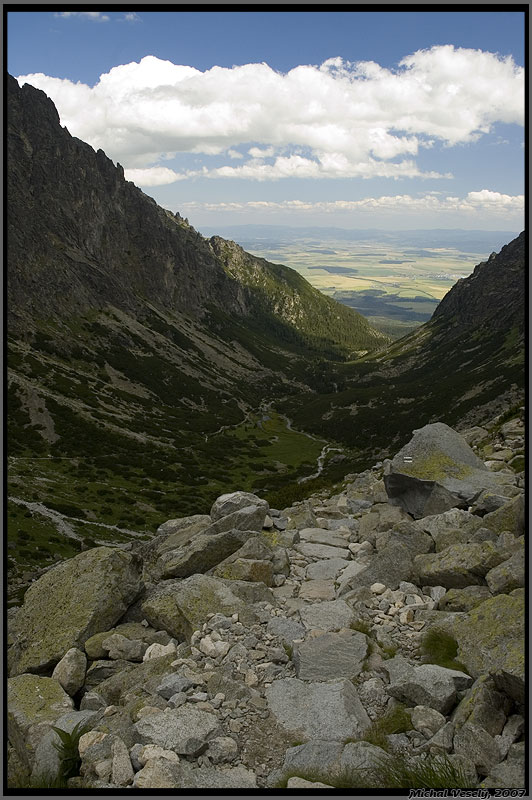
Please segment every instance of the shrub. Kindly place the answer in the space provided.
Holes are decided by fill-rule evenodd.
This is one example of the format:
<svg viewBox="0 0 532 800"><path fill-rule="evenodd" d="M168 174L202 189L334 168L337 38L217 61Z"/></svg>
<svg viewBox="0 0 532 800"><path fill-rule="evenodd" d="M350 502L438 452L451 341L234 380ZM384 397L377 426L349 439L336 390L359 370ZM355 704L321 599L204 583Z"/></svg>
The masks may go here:
<svg viewBox="0 0 532 800"><path fill-rule="evenodd" d="M60 761L59 776L66 781L70 778L78 775L81 762L79 754L79 741L81 737L87 730L86 724L80 723L76 724L70 733L53 726L52 727L59 737L60 741L52 743L59 755Z"/></svg>
<svg viewBox="0 0 532 800"><path fill-rule="evenodd" d="M386 738L388 735L402 733L412 729L411 717L403 705L399 704L385 714L385 715L374 721L364 736L364 740L385 750L388 750L388 742Z"/></svg>

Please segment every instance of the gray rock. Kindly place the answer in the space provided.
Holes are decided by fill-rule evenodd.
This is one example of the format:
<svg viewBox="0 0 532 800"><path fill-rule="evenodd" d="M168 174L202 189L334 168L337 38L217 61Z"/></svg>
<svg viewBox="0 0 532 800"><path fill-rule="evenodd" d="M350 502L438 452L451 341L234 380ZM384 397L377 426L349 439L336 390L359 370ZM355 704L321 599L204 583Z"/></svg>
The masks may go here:
<svg viewBox="0 0 532 800"><path fill-rule="evenodd" d="M470 504L482 489L493 489L505 480L486 469L484 464L474 453L462 436L442 422L427 425L415 431L412 439L394 458L384 479L387 493L392 503L401 506L416 518L439 513L463 504Z"/></svg>
<svg viewBox="0 0 532 800"><path fill-rule="evenodd" d="M259 507L264 509L264 516L269 512L269 505L266 501L251 493L242 491L237 491L230 493L224 494L217 498L211 507L210 514L211 520L215 522L220 519L252 505Z"/></svg>
<svg viewBox="0 0 532 800"><path fill-rule="evenodd" d="M340 760L344 747L343 742L314 739L303 744L290 748L286 751L284 763L276 776L277 779L283 780L289 775L298 775L302 776L310 774L318 769L322 777L337 775L339 768Z"/></svg>
<svg viewBox="0 0 532 800"><path fill-rule="evenodd" d="M468 689L465 695L453 713L452 719L458 728L467 721L485 730L494 737L502 732L506 721L506 714L510 711L511 701L506 696L496 690L492 679L483 675Z"/></svg>
<svg viewBox="0 0 532 800"><path fill-rule="evenodd" d="M142 661L148 646L146 643L136 639L129 639L121 635L115 633L102 641L102 647L108 651L109 658L115 660Z"/></svg>
<svg viewBox="0 0 532 800"><path fill-rule="evenodd" d="M13 646L12 675L27 672L41 672L54 667L71 647L82 648L85 641L98 631L107 630L115 624L141 591L140 562L138 557L117 548L96 547L58 564L39 578L26 592L23 605L17 616L16 641Z"/></svg>
<svg viewBox="0 0 532 800"><path fill-rule="evenodd" d="M111 782L116 786L125 787L132 783L134 778L134 773L128 749L122 740L117 736L112 743L112 761Z"/></svg>
<svg viewBox="0 0 532 800"><path fill-rule="evenodd" d="M515 553L507 560L490 570L485 577L486 582L492 594L509 594L512 590L525 586L525 565L524 550Z"/></svg>
<svg viewBox="0 0 532 800"><path fill-rule="evenodd" d="M452 545L438 553L421 554L414 558L414 568L417 574L419 583L423 585L442 585L447 588L459 588L482 583L484 577L489 570L501 563L502 557L491 542L484 542L480 544L460 544Z"/></svg>
<svg viewBox="0 0 532 800"><path fill-rule="evenodd" d="M404 677L397 680L393 680L387 688L388 694L410 705L423 705L428 706L443 714L447 714L453 707L457 698L457 692L468 687L473 681L472 677L456 670L451 670L432 664L424 664L415 668Z"/></svg>
<svg viewBox="0 0 532 800"><path fill-rule="evenodd" d="M311 781L301 778L296 777L288 778L287 785L287 789L307 789L334 788L329 784L325 784L321 782Z"/></svg>
<svg viewBox="0 0 532 800"><path fill-rule="evenodd" d="M345 548L320 544L305 543L295 544L294 549L302 554L302 555L319 560L330 558L337 558L348 559L350 554L349 550Z"/></svg>
<svg viewBox="0 0 532 800"><path fill-rule="evenodd" d="M175 693L184 692L195 685L195 682L187 677L177 674L170 674L165 677L156 689L157 694L158 694L165 699L169 700Z"/></svg>
<svg viewBox="0 0 532 800"><path fill-rule="evenodd" d="M267 586L272 586L274 573L273 565L271 560L260 559L239 558L231 562L226 561L216 567L212 572L215 576L229 580L237 580L255 582L261 582Z"/></svg>
<svg viewBox="0 0 532 800"><path fill-rule="evenodd" d="M440 600L438 605L438 609L453 612L467 612L479 605L492 596L490 590L485 586L473 585L475 586L468 586L458 589L449 589Z"/></svg>
<svg viewBox="0 0 532 800"><path fill-rule="evenodd" d="M501 761L501 753L495 741L484 729L467 721L463 726L456 731L454 738L454 749L455 753L465 756L473 761L478 773L484 776L488 775L494 766Z"/></svg>
<svg viewBox="0 0 532 800"><path fill-rule="evenodd" d="M250 531L255 534L262 531L266 515L266 511L262 505L251 504L219 519L212 523L210 527L206 529L205 535L215 535L232 530Z"/></svg>
<svg viewBox="0 0 532 800"><path fill-rule="evenodd" d="M524 495L520 494L496 510L485 515L482 520L483 526L489 528L498 534L504 531L508 531L518 537L525 533L525 520Z"/></svg>
<svg viewBox="0 0 532 800"><path fill-rule="evenodd" d="M90 690L109 678L119 673L125 672L132 668L132 664L124 660L109 660L102 659L93 662L87 671L85 681L85 688Z"/></svg>
<svg viewBox="0 0 532 800"><path fill-rule="evenodd" d="M512 788L525 788L525 763L507 760L493 767L490 772L478 786L478 788L509 789Z"/></svg>
<svg viewBox="0 0 532 800"><path fill-rule="evenodd" d="M180 776L180 788L189 789L257 789L256 777L254 773L243 766L238 766L221 770L209 767L194 768L192 764L186 762L182 762Z"/></svg>
<svg viewBox="0 0 532 800"><path fill-rule="evenodd" d="M494 738L504 759L508 754L511 747L524 732L524 718L520 715L515 714L509 717L500 735L495 735Z"/></svg>
<svg viewBox="0 0 532 800"><path fill-rule="evenodd" d="M181 548L163 553L157 563L158 573L163 579L177 577L183 578L198 573L203 573L216 566L240 548L248 536L254 535L251 529L244 530L231 529L214 535L209 535L205 532L194 537L192 541Z"/></svg>
<svg viewBox="0 0 532 800"><path fill-rule="evenodd" d="M377 535L375 542L375 546L378 552L389 548L391 544L398 543L405 546L409 551L412 557L421 553L427 553L434 549L434 544L431 536L420 528L418 522L410 521L400 523L384 533Z"/></svg>
<svg viewBox="0 0 532 800"><path fill-rule="evenodd" d="M423 748L430 752L439 754L440 753L449 753L453 750L453 745L455 726L453 722L446 722L429 740Z"/></svg>
<svg viewBox="0 0 532 800"><path fill-rule="evenodd" d="M347 680L338 680L327 683L307 683L295 678L287 678L274 681L265 691L269 709L275 720L286 732L295 736L300 736L305 740L317 738L336 741L345 741L350 738L361 738L370 724L369 718L359 699L353 684Z"/></svg>
<svg viewBox="0 0 532 800"><path fill-rule="evenodd" d="M229 586L221 579L197 573L183 580L173 580L164 582L148 592L142 606L145 617L154 627L166 629L172 636L180 639L187 638L205 622L208 614L220 612L230 617L235 612L240 614L242 620L256 621L256 616L234 592L237 587Z"/></svg>
<svg viewBox="0 0 532 800"><path fill-rule="evenodd" d="M266 630L269 633L280 638L287 646L293 646L294 640L304 638L306 634L306 628L300 624L293 620L282 617L272 617L270 621L267 623Z"/></svg>
<svg viewBox="0 0 532 800"><path fill-rule="evenodd" d="M42 723L54 724L57 719L73 709L73 701L63 689L59 683L51 678L38 676L31 674L22 674L7 680L7 698L9 710L21 734L25 736L30 726Z"/></svg>
<svg viewBox="0 0 532 800"><path fill-rule="evenodd" d="M340 769L349 771L378 770L382 763L390 759L389 754L381 748L365 741L349 742L345 746L340 759Z"/></svg>
<svg viewBox="0 0 532 800"><path fill-rule="evenodd" d="M219 764L233 761L237 758L239 750L238 746L235 740L228 736L220 736L213 739L209 742L207 753L206 753L213 764Z"/></svg>
<svg viewBox="0 0 532 800"><path fill-rule="evenodd" d="M94 691L90 691L85 693L81 701L80 706L80 710L89 710L93 711L101 708L105 708L107 704L106 700L99 694Z"/></svg>
<svg viewBox="0 0 532 800"><path fill-rule="evenodd" d="M148 761L142 769L136 773L133 784L134 788L143 789L179 789L181 786L182 764L172 762L165 758L156 758Z"/></svg>
<svg viewBox="0 0 532 800"><path fill-rule="evenodd" d="M342 558L332 558L321 561L313 562L307 566L305 576L307 580L333 579L337 577L340 572L352 562Z"/></svg>
<svg viewBox="0 0 532 800"><path fill-rule="evenodd" d="M84 653L77 648L71 648L67 652L55 667L51 677L58 681L67 693L72 696L83 686L85 678L87 663L87 659Z"/></svg>
<svg viewBox="0 0 532 800"><path fill-rule="evenodd" d="M396 589L401 580L409 580L413 575L413 565L411 553L407 546L392 540L387 548L380 551L371 558L370 563L342 584L340 594L344 594L360 586L370 586L377 582L385 584L389 589Z"/></svg>
<svg viewBox="0 0 532 800"><path fill-rule="evenodd" d="M60 766L60 759L58 750L54 747L54 743L59 743L59 736L50 727L40 740L36 748L34 757L32 773L33 777L46 774L55 775L58 773ZM79 724L89 727L92 720L97 718L97 714L93 711L71 711L62 715L54 722L54 726L69 733L71 733L75 726Z"/></svg>
<svg viewBox="0 0 532 800"><path fill-rule="evenodd" d="M524 595L521 590L517 590L515 595L498 595L485 601L473 609L462 619L457 620L453 628L453 634L458 644L457 658L475 678L487 673L494 677L497 688L509 695L519 703L524 703Z"/></svg>
<svg viewBox="0 0 532 800"><path fill-rule="evenodd" d="M413 707L411 717L412 723L415 729L425 734L428 731L431 736L437 733L446 723L446 718L436 710L427 706L420 705Z"/></svg>
<svg viewBox="0 0 532 800"><path fill-rule="evenodd" d="M298 597L307 600L325 600L330 601L336 598L334 582L331 578L330 580L312 580L304 581L301 585Z"/></svg>
<svg viewBox="0 0 532 800"><path fill-rule="evenodd" d="M368 643L367 638L364 634L349 630L325 633L321 636L313 637L295 646L292 658L295 666L297 677L303 680L324 681L334 678L354 678L360 673L363 667L363 662L368 653Z"/></svg>
<svg viewBox="0 0 532 800"><path fill-rule="evenodd" d="M321 528L304 528L299 531L300 537L300 543L305 543L320 544L343 548L347 547L348 538L348 534L342 535L341 533Z"/></svg>
<svg viewBox="0 0 532 800"><path fill-rule="evenodd" d="M150 715L139 720L134 726L135 732L140 742L146 744L155 744L183 755L196 756L204 750L210 740L222 734L222 730L218 720L214 715L191 707L187 705L180 708L167 710L162 713Z"/></svg>
<svg viewBox="0 0 532 800"><path fill-rule="evenodd" d="M301 619L304 625L307 629L311 628L320 629L326 631L333 631L348 627L355 620L355 615L352 609L343 600L339 599L334 601L328 601L317 603L301 608L300 613Z"/></svg>

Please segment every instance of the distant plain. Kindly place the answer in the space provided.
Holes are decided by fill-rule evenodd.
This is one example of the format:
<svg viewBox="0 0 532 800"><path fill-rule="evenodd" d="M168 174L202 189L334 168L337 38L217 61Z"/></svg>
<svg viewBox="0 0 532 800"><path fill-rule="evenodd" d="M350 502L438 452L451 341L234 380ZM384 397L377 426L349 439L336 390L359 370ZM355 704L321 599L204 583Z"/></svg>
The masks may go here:
<svg viewBox="0 0 532 800"><path fill-rule="evenodd" d="M512 238L513 232L461 231L406 231L402 232L346 231L339 229L301 229L263 226L237 226L220 231L221 235L235 240L250 253L297 270L315 288L362 313L374 325L395 338L406 334L430 318L439 302L457 281L471 274L475 266Z"/></svg>

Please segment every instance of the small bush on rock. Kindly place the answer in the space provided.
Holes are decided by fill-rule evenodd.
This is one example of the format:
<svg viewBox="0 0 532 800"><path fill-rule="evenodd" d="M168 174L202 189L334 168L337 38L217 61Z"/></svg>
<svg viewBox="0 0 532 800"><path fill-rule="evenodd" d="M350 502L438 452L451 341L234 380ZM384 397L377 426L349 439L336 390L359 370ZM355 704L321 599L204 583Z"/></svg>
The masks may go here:
<svg viewBox="0 0 532 800"><path fill-rule="evenodd" d="M458 646L456 641L452 635L441 629L431 628L423 638L421 645L422 660L426 663L430 663L438 665L445 668L468 672L463 664L455 660L457 654Z"/></svg>

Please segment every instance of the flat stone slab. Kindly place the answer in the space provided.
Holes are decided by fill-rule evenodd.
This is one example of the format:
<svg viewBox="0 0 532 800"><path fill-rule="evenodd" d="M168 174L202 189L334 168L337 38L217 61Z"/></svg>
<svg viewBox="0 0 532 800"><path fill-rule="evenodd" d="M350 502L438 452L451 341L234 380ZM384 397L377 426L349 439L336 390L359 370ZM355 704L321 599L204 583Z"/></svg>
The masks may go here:
<svg viewBox="0 0 532 800"><path fill-rule="evenodd" d="M274 681L265 691L270 711L279 725L289 734L304 740L317 739L345 742L348 738L360 739L371 723L352 683L344 679L327 683L321 682L309 683L293 677Z"/></svg>
<svg viewBox="0 0 532 800"><path fill-rule="evenodd" d="M338 547L346 548L348 543L349 533L347 530L344 535L337 531L333 531L328 529L316 528L305 528L299 531L300 539L302 543L308 543L321 544Z"/></svg>
<svg viewBox="0 0 532 800"><path fill-rule="evenodd" d="M326 631L335 631L341 628L348 628L355 618L355 612L342 600L336 600L317 603L300 609L301 620L307 629L320 629Z"/></svg>
<svg viewBox="0 0 532 800"><path fill-rule="evenodd" d="M305 576L307 580L333 579L336 578L343 569L348 566L351 562L342 558L331 558L325 560L312 563L307 566Z"/></svg>
<svg viewBox="0 0 532 800"><path fill-rule="evenodd" d="M296 676L302 680L321 681L327 681L333 678L355 678L362 669L362 664L368 653L368 644L366 636L362 633L349 630L337 632L331 632L311 638L302 643L295 646L292 658L296 669Z"/></svg>
<svg viewBox="0 0 532 800"><path fill-rule="evenodd" d="M319 560L330 558L336 558L349 559L350 551L346 548L321 544L305 543L294 545L294 549L302 554L302 555Z"/></svg>
<svg viewBox="0 0 532 800"><path fill-rule="evenodd" d="M194 756L200 753L210 739L220 736L223 732L217 717L210 713L186 706L172 710L166 709L163 713L150 715L143 718L133 726L139 741L143 744L155 744L179 754Z"/></svg>
<svg viewBox="0 0 532 800"><path fill-rule="evenodd" d="M301 598L311 600L334 600L336 596L335 593L334 582L332 579L328 580L321 580L309 580L302 583L298 596Z"/></svg>

